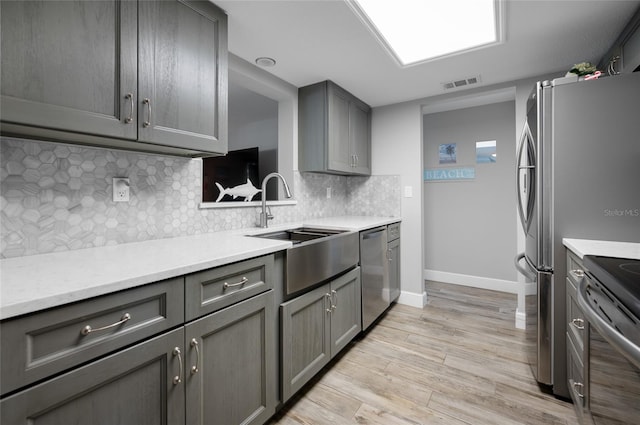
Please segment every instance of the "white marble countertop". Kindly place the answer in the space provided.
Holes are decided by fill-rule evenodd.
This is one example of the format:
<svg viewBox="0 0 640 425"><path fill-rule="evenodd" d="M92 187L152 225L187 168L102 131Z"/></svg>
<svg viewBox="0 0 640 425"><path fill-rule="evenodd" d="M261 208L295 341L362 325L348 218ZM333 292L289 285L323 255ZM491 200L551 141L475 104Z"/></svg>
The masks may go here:
<svg viewBox="0 0 640 425"><path fill-rule="evenodd" d="M563 244L582 259L586 255L595 255L613 257L635 259L640 259L640 243L609 241L595 240L577 239L563 238Z"/></svg>
<svg viewBox="0 0 640 425"><path fill-rule="evenodd" d="M294 223L262 229L253 228L191 236L161 239L63 252L21 257L0 260L0 319L5 319L101 295L191 273L286 249L291 246L291 242L245 237L249 235L297 227L304 225L343 230L357 231L399 221L399 218L373 217L335 217L327 219L311 220L300 223Z"/></svg>

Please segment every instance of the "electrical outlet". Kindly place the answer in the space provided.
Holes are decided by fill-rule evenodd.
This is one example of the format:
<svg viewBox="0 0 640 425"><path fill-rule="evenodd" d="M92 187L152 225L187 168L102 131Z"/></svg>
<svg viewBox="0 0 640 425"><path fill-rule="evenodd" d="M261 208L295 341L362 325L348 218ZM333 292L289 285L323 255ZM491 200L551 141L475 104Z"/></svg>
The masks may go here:
<svg viewBox="0 0 640 425"><path fill-rule="evenodd" d="M332 189L331 187L327 187L326 190L326 198L329 199L331 198L332 194Z"/></svg>
<svg viewBox="0 0 640 425"><path fill-rule="evenodd" d="M113 178L113 202L129 202L130 198L130 183L129 178Z"/></svg>

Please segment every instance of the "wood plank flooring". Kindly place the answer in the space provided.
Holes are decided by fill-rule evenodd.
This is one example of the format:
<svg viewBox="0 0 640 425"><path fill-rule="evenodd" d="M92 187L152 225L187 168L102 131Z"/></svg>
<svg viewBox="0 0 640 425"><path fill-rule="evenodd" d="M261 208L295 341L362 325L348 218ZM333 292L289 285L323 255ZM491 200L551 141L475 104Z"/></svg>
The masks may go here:
<svg viewBox="0 0 640 425"><path fill-rule="evenodd" d="M396 304L371 331L351 343L349 347L285 406L269 424L289 424L359 424L394 425L439 424L464 425L540 424L578 425L572 405L541 392L531 375L524 352L524 331L515 329L516 296L511 294L432 282L427 282L428 304L421 309Z"/></svg>

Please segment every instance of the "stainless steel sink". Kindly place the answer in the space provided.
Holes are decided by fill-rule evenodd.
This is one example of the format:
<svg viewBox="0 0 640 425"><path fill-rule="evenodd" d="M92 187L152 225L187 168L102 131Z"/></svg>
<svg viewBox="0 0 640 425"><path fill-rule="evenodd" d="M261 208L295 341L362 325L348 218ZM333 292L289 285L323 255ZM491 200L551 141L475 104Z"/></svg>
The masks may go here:
<svg viewBox="0 0 640 425"><path fill-rule="evenodd" d="M287 230L253 235L252 237L291 241L294 245L286 250L284 295L297 294L318 284L327 281L359 264L359 234L355 232L305 227Z"/></svg>
<svg viewBox="0 0 640 425"><path fill-rule="evenodd" d="M279 240L285 240L290 241L295 244L326 237L342 233L345 231L301 227L301 228L292 229L254 235L251 236L255 237Z"/></svg>

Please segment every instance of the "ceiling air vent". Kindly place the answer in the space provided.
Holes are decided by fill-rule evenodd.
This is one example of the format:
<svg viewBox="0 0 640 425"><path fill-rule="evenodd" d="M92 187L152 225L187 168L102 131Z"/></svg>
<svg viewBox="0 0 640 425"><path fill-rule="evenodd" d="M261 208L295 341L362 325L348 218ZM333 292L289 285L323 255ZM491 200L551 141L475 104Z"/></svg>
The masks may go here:
<svg viewBox="0 0 640 425"><path fill-rule="evenodd" d="M473 76L475 77L470 77L442 83L443 88L446 90L463 87L470 85L476 84L480 82L480 76Z"/></svg>

